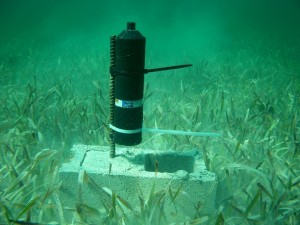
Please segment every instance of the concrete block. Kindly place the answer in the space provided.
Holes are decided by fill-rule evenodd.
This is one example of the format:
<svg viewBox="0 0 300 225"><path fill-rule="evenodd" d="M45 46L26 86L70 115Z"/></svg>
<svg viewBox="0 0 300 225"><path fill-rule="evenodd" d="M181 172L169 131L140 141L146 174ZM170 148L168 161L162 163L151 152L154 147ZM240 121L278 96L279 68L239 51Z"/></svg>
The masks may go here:
<svg viewBox="0 0 300 225"><path fill-rule="evenodd" d="M147 199L154 185L155 185L155 191L165 191L166 195L165 210L167 216L182 218L192 218L200 211L202 215L213 213L215 210L215 201L217 185L217 179L214 173L207 171L203 160L198 151L194 150L179 153L174 151L169 151L165 152L141 149L130 147L117 147L116 152L117 156L112 159L109 156L109 147L100 146L74 145L72 149L73 156L69 162L64 163L59 173L59 177L62 183L60 195L63 205L71 208L75 208L75 203L78 201L96 208L101 208L101 201L109 201L109 195L101 193L102 189L115 191L116 194L126 200L130 205L139 210L140 206L139 195ZM177 190L181 190L173 202L172 200ZM91 185L86 184L88 179Z"/></svg>

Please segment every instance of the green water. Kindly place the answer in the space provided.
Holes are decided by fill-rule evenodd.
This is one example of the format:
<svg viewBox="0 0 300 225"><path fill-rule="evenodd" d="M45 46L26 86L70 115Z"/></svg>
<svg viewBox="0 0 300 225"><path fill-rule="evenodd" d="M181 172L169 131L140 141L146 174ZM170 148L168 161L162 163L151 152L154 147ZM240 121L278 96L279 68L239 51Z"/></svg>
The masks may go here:
<svg viewBox="0 0 300 225"><path fill-rule="evenodd" d="M300 193L299 142L300 82L300 3L295 0L267 0L263 1L229 0L172 0L85 1L31 0L0 0L0 7L0 187L0 222L7 224L12 220L47 223L72 224L63 214L74 211L59 207L57 171L61 164L70 158L69 149L74 143L108 145L107 127L109 110L109 37L124 30L128 21L136 21L136 27L146 38L146 69L188 63L194 64L191 68L145 75L146 97L144 104L144 125L148 128L172 129L199 132L222 132L222 138L204 138L151 134L144 134L142 148L183 151L197 149L203 153L207 168L219 176L219 184L216 202L216 211L208 215L199 213L188 219L196 224L214 224L224 218L226 224L295 224L299 221ZM103 209L96 212L89 208L80 211L78 207L74 217L77 224L121 224L122 217L125 224L158 224L169 224L171 220L157 220L163 215L156 211L151 219L141 213L124 215L119 210L112 216ZM160 207L161 201L152 207Z"/></svg>

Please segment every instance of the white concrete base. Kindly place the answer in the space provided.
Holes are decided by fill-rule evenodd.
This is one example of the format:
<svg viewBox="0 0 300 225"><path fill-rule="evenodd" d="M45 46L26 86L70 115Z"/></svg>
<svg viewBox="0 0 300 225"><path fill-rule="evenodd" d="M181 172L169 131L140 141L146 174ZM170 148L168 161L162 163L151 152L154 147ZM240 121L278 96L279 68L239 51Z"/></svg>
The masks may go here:
<svg viewBox="0 0 300 225"><path fill-rule="evenodd" d="M217 185L217 179L214 173L207 171L204 162L198 152L195 150L179 153L173 151L163 152L148 150L138 149L130 147L116 147L116 157L112 159L109 156L109 147L99 146L74 145L72 149L73 158L68 162L64 164L60 170L59 176L62 183L61 190L61 194L62 204L67 207L75 208L75 202L80 202L98 209L102 206L101 201L110 201L110 196L104 190L111 190L128 202L134 208L140 212L140 202L139 195L146 199L148 198L152 188L155 184L155 191L165 191L166 200L164 204L166 215L172 217L176 216L183 218L189 217L192 218L199 212L203 215L213 213L215 209L215 201ZM172 201L177 190L180 190L178 196Z"/></svg>

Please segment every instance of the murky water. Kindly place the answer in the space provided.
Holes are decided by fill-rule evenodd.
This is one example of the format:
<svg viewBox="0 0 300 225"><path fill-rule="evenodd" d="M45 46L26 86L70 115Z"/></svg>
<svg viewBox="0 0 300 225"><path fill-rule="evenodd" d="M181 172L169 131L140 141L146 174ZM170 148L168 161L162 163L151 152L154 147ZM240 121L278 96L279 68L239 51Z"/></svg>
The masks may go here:
<svg viewBox="0 0 300 225"><path fill-rule="evenodd" d="M181 151L196 149L202 152L207 168L219 176L219 186L215 211L210 215L197 214L195 218L190 218L191 223L200 224L205 221L221 224L224 217L226 224L260 223L273 224L296 224L299 219L299 169L300 41L300 5L298 1L268 0L264 1L228 0L208 1L204 0L104 1L46 1L31 0L27 1L1 0L0 5L0 146L2 150L0 156L0 222L7 223L11 221L47 224L54 220L59 224L70 223L62 213L69 210L59 205L57 171L63 161L68 160L70 147L76 143L100 145L108 145L109 89L109 37L126 29L127 22L134 21L137 29L146 37L146 58L145 65L146 69L189 63L194 64L190 68L145 75L144 127L192 131L222 132L223 137L218 139L152 134L144 134L140 147L162 150L171 149ZM127 224L145 223L150 213L160 218L165 216L150 211L125 217L120 210L111 214L114 205L107 204L108 212L103 209L97 211L79 204L71 209L77 222L116 224L122 220ZM162 219L161 224L168 223Z"/></svg>

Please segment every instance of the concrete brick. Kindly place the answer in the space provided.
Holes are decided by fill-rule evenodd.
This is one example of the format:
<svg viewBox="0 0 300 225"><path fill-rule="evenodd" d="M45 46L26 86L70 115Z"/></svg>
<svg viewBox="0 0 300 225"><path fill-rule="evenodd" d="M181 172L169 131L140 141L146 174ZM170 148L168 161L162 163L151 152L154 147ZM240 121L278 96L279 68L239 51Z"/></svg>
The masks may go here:
<svg viewBox="0 0 300 225"><path fill-rule="evenodd" d="M100 208L104 197L109 202L109 197L106 193L102 193L104 187L114 191L133 206L139 209L139 195L143 195L146 199L154 184L156 191L166 190L167 199L165 207L167 216L172 216L176 215L182 218L188 217L193 218L197 212L196 208L201 205L200 212L207 214L213 213L215 209L215 201L217 185L217 179L214 173L207 171L204 163L198 151L194 150L180 153L172 151L163 152L127 147L117 147L116 151L117 155L113 160L109 156L109 147L99 146L74 145L72 149L73 158L68 162L63 164L62 168L60 169L59 176L62 183L61 190L61 199L64 206L75 208L75 202L79 201L95 208ZM181 191L175 200L175 207L170 196L170 190L172 190L173 196L179 187Z"/></svg>

